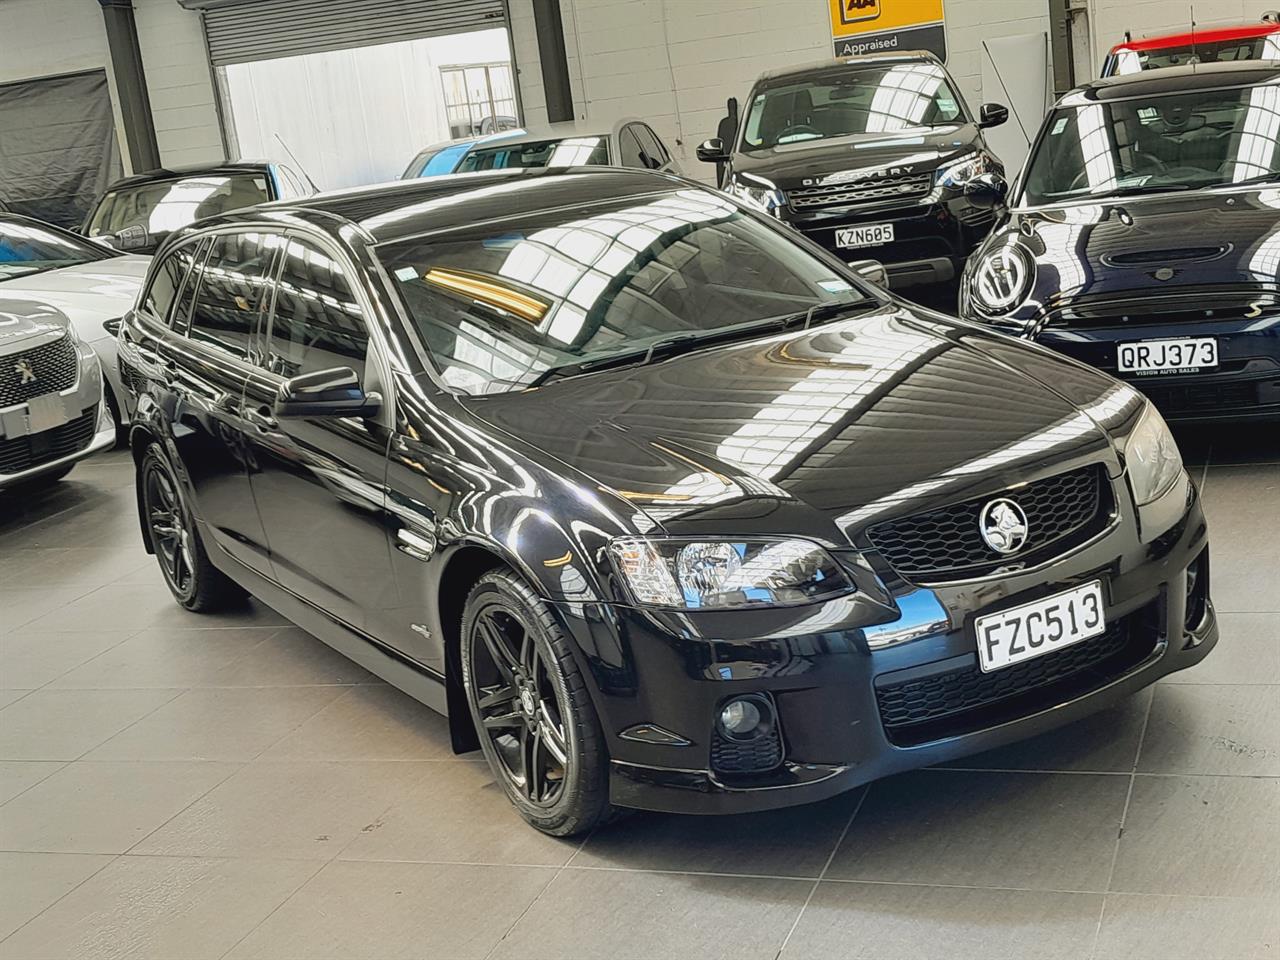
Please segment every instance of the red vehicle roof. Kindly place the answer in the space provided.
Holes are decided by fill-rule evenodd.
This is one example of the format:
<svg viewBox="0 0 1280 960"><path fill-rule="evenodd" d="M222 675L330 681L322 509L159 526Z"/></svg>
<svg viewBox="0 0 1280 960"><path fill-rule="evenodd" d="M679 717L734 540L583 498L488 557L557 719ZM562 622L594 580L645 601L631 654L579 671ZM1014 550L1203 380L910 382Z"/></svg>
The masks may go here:
<svg viewBox="0 0 1280 960"><path fill-rule="evenodd" d="M1233 27L1200 30L1127 41L1116 45L1110 50L1113 54L1123 50L1130 50L1140 52L1187 46L1193 43L1208 43L1246 39L1261 37L1280 32L1280 24L1263 22L1256 24Z"/></svg>

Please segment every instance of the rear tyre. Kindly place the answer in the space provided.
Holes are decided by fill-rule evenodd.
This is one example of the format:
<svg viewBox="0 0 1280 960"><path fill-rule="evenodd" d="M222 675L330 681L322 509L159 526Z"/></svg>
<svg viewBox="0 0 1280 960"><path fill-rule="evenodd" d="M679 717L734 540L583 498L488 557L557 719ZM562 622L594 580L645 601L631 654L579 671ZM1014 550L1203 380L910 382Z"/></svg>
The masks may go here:
<svg viewBox="0 0 1280 960"><path fill-rule="evenodd" d="M613 810L608 800L607 756L600 723L566 637L546 605L524 581L508 570L495 570L483 576L468 596L464 610L461 639L461 659L464 689L481 746L494 776L520 814L533 827L551 836L568 836L587 831L610 818Z"/></svg>
<svg viewBox="0 0 1280 960"><path fill-rule="evenodd" d="M183 497L178 479L159 445L154 443L147 448L138 469L138 481L147 532L167 585L179 604L192 612L215 612L243 602L245 592L211 563L200 539L192 514Z"/></svg>

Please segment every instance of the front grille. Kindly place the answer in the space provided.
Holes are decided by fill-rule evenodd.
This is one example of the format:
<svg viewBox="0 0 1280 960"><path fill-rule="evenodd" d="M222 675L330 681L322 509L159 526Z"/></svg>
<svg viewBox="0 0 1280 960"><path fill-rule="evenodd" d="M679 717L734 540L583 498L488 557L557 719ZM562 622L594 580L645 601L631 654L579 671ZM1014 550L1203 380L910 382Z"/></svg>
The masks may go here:
<svg viewBox="0 0 1280 960"><path fill-rule="evenodd" d="M78 371L78 358L74 343L65 335L59 339L22 352L0 356L0 409L24 403L34 397L69 389L76 383Z"/></svg>
<svg viewBox="0 0 1280 960"><path fill-rule="evenodd" d="M713 732L711 747L711 763L714 770L723 773L759 773L774 769L782 762L782 746L776 723L769 734L743 742L732 740L722 736L718 730Z"/></svg>
<svg viewBox="0 0 1280 960"><path fill-rule="evenodd" d="M1012 562L1038 561L1053 551L1062 551L1097 531L1105 520L1105 474L1102 466L1097 464L1032 482L1013 491L994 493L923 513L888 520L867 528L867 538L890 566L904 579L952 579L980 575ZM979 514L988 502L1003 495L1020 505L1027 518L1028 534L1024 547L1015 554L1000 554L985 543L979 529Z"/></svg>
<svg viewBox="0 0 1280 960"><path fill-rule="evenodd" d="M1230 409L1251 407L1258 404L1258 383L1254 381L1209 382L1193 384L1149 384L1138 378L1128 382L1143 392L1162 413L1173 416L1204 412L1209 413L1225 412Z"/></svg>
<svg viewBox="0 0 1280 960"><path fill-rule="evenodd" d="M1113 294L1084 296L1054 306L1045 314L1045 326L1053 328L1139 327L1147 325L1196 324L1218 321L1236 321L1280 314L1280 293L1270 290L1234 287L1187 286L1170 290L1134 290Z"/></svg>
<svg viewBox="0 0 1280 960"><path fill-rule="evenodd" d="M96 405L80 416L58 427L28 436L0 440L0 474L13 474L57 460L83 450L91 442L94 435L98 410Z"/></svg>
<svg viewBox="0 0 1280 960"><path fill-rule="evenodd" d="M837 184L797 188L787 192L787 202L792 209L799 210L817 207L853 205L892 200L912 200L928 193L932 184L932 174L884 177Z"/></svg>
<svg viewBox="0 0 1280 960"><path fill-rule="evenodd" d="M1129 671L1147 658L1159 643L1159 631L1154 622L1153 607L1116 621L1103 634L1053 653L990 673L983 673L974 659L968 666L926 676L895 681L893 673L877 677L875 691L881 720L890 741L900 745L914 745L991 726L1087 693Z"/></svg>

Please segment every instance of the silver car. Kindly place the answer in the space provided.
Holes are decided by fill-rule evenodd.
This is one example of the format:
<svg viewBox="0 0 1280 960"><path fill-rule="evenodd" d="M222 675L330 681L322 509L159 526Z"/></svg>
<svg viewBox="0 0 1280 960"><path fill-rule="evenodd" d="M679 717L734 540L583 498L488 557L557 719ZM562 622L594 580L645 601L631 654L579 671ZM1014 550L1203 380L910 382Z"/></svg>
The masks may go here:
<svg viewBox="0 0 1280 960"><path fill-rule="evenodd" d="M0 489L31 481L52 483L70 471L76 462L115 443L115 426L103 400L103 379L97 355L79 337L65 314L50 306L30 300L0 299Z"/></svg>

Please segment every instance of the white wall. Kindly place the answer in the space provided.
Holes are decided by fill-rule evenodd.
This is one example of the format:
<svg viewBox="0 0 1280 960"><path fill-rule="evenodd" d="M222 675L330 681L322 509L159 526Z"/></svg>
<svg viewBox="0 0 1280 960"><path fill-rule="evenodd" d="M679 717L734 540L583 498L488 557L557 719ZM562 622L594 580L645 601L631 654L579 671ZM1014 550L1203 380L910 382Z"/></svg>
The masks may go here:
<svg viewBox="0 0 1280 960"><path fill-rule="evenodd" d="M440 66L506 61L511 58L505 29L497 29L232 65L225 67L230 115L240 156L291 163L275 134L279 134L299 163L322 190L396 179L419 149L450 137L439 73Z"/></svg>
<svg viewBox="0 0 1280 960"><path fill-rule="evenodd" d="M714 133L728 96L744 99L754 78L765 69L833 58L827 0L561 0L575 110L579 117L610 120L622 115L638 115L650 120L678 156L688 174L710 180L713 170L694 159L694 146ZM981 92L981 40L1048 30L1048 0L946 0L949 66L966 100L976 108ZM546 115L531 0L510 0L513 40L526 116L529 123L545 122Z"/></svg>
<svg viewBox="0 0 1280 960"><path fill-rule="evenodd" d="M1134 38L1189 30L1191 25L1191 10L1194 5L1196 24L1201 27L1226 26L1259 21L1263 12L1280 8L1280 0L1132 0L1088 0L1089 18L1094 52L1093 73L1100 72L1103 59L1111 47L1122 41L1125 30L1131 30Z"/></svg>

